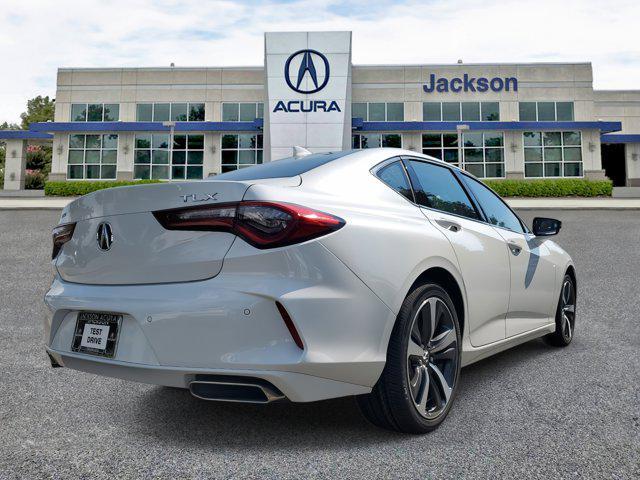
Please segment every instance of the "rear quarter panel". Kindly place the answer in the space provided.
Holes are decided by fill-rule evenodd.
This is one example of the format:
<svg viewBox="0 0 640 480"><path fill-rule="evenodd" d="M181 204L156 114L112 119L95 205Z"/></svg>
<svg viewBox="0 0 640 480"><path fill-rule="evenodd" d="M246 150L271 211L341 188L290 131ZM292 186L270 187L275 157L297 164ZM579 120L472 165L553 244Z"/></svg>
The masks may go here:
<svg viewBox="0 0 640 480"><path fill-rule="evenodd" d="M371 168L382 160L366 163L355 160L347 164L329 169L319 168L302 176L302 184L300 188L274 190L264 185L252 185L245 195L245 200L279 200L303 205L336 215L344 219L346 223L342 229L318 240L354 273L394 314L385 327L383 343L386 347L397 314L410 288L420 274L432 267L444 268L452 274L466 297L455 254L447 238L429 222L416 206L394 191L369 172Z"/></svg>

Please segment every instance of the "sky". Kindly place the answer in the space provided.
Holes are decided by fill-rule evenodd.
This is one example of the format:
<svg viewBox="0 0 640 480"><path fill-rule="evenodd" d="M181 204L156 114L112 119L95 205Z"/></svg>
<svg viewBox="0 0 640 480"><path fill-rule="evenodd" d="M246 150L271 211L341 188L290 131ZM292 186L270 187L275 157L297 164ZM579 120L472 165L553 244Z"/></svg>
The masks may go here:
<svg viewBox="0 0 640 480"><path fill-rule="evenodd" d="M593 62L595 89L640 89L640 0L526 0L433 0L382 2L377 0L331 1L304 0L236 1L184 0L0 0L0 121L18 122L28 99L38 95L55 96L56 71L61 67L121 67L178 66L232 66L263 65L263 32L268 31L346 30L353 31L353 64L453 63L460 59L467 63L502 62Z"/></svg>

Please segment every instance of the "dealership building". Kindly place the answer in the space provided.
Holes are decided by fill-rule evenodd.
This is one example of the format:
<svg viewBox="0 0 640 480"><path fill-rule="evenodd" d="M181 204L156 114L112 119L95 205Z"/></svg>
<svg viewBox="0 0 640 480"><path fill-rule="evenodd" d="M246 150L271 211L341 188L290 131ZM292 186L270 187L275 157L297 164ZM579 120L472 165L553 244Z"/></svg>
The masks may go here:
<svg viewBox="0 0 640 480"><path fill-rule="evenodd" d="M5 189L23 189L27 143L53 142L52 180L128 180L141 179L190 180L289 157L296 145L315 152L381 147L400 147L439 158L485 178L611 178L618 187L640 187L640 91L594 91L591 63L527 63L485 64L353 65L351 32L281 32L265 34L264 65L248 67L84 68L62 68L58 70L55 121L31 125L30 131L0 132L7 149Z"/></svg>

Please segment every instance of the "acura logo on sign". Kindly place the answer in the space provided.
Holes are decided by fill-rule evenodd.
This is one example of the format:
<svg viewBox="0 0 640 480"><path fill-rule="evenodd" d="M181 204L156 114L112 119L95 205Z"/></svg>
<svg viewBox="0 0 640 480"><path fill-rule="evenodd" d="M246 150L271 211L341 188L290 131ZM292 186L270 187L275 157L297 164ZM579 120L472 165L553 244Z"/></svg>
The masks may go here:
<svg viewBox="0 0 640 480"><path fill-rule="evenodd" d="M330 74L330 68L329 63L326 57L318 51L309 49L294 52L287 60L285 64L284 71L285 79L289 87L296 92L304 94L311 94L320 91L327 85ZM309 78L311 82L309 88L301 87L305 78ZM296 72L295 67L299 58L300 62Z"/></svg>
<svg viewBox="0 0 640 480"><path fill-rule="evenodd" d="M101 250L106 251L110 250L113 242L113 235L111 225L108 223L104 222L99 224L97 231L97 240L98 246Z"/></svg>

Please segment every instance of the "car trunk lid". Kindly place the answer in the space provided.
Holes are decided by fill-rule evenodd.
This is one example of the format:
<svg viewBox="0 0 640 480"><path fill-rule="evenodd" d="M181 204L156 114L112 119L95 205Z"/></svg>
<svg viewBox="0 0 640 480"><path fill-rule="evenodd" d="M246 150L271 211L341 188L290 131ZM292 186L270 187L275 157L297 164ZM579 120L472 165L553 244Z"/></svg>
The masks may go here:
<svg viewBox="0 0 640 480"><path fill-rule="evenodd" d="M102 285L166 283L201 280L216 276L221 270L224 257L235 239L235 235L226 232L166 231L153 216L153 211L199 205L240 202L251 183L207 180L204 181L155 184L114 188L98 191L75 200L64 209L60 223L76 223L73 237L65 244L56 260L56 267L63 280L77 283ZM110 236L105 243L105 235Z"/></svg>

